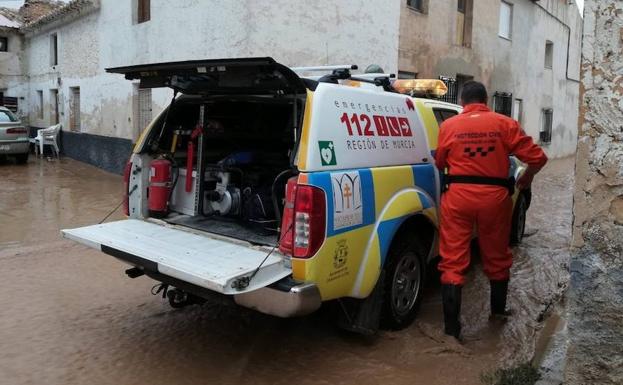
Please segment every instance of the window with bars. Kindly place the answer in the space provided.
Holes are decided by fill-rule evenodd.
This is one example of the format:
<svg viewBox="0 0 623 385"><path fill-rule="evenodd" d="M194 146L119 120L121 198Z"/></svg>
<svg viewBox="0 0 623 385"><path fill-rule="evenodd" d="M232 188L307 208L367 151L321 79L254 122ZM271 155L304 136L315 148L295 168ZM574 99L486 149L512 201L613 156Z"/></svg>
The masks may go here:
<svg viewBox="0 0 623 385"><path fill-rule="evenodd" d="M442 97L439 99L449 103L458 104L458 84L456 78L444 76L440 76L439 79L443 81L446 85L449 91Z"/></svg>
<svg viewBox="0 0 623 385"><path fill-rule="evenodd" d="M0 93L1 98L0 99L1 100L3 104L2 105L7 108L11 110L12 112L17 113L18 109L18 99L17 97L13 97L5 96L3 91L2 93Z"/></svg>
<svg viewBox="0 0 623 385"><path fill-rule="evenodd" d="M549 108L547 109L543 109L542 114L542 127L540 133L540 142L543 144L547 144L551 143L552 136L553 116L553 109Z"/></svg>
<svg viewBox="0 0 623 385"><path fill-rule="evenodd" d="M495 92L493 96L493 101L494 111L501 114L511 117L512 115L512 93L502 92Z"/></svg>

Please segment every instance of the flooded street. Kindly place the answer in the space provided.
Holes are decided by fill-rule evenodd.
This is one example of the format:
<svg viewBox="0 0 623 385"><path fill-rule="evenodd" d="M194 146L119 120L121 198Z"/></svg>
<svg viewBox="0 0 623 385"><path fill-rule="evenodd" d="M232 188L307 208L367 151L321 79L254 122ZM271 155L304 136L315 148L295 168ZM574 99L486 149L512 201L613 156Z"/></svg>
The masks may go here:
<svg viewBox="0 0 623 385"><path fill-rule="evenodd" d="M411 327L399 332L383 332L372 339L346 333L335 328L331 312L326 309L306 318L281 320L242 309L208 304L173 310L164 299L149 294L155 282L145 277L132 280L123 273L127 266L111 257L60 238L59 229L97 223L121 202L122 178L69 159L51 161L31 159L27 166L0 162L0 280L4 283L0 297L0 384L150 384L238 384L244 382L259 384L479 384L481 374L499 366L510 367L529 360L539 350L538 335L567 285L572 202L573 158L551 161L536 179L526 228L531 235L516 251L509 300L515 316L505 325L489 323L488 284L478 261L473 264L463 296L464 349L444 343L441 338L442 317L439 284L432 284L426 293L419 317ZM123 218L118 210L108 221Z"/></svg>

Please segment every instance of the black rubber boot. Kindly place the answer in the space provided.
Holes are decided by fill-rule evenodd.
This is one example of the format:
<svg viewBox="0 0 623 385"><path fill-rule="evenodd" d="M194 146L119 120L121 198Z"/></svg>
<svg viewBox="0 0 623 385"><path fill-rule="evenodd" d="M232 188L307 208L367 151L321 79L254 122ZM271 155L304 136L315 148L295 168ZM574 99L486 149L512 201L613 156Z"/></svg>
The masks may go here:
<svg viewBox="0 0 623 385"><path fill-rule="evenodd" d="M458 339L461 331L460 317L461 299L461 286L444 284L442 287L442 296L444 317L445 329L445 334L450 335Z"/></svg>
<svg viewBox="0 0 623 385"><path fill-rule="evenodd" d="M499 281L490 280L491 297L490 295L491 311L492 315L497 316L502 316L506 317L511 315L510 311L506 309L508 286L509 280Z"/></svg>

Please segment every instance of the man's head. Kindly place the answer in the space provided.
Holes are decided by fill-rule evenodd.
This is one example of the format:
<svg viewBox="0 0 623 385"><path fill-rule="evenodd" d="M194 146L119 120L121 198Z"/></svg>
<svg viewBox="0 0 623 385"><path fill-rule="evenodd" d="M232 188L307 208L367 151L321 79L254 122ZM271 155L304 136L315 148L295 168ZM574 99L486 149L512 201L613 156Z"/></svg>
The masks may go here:
<svg viewBox="0 0 623 385"><path fill-rule="evenodd" d="M482 83L474 81L467 81L463 86L461 94L461 105L464 106L469 104L478 103L486 104L488 99L487 91L485 87Z"/></svg>

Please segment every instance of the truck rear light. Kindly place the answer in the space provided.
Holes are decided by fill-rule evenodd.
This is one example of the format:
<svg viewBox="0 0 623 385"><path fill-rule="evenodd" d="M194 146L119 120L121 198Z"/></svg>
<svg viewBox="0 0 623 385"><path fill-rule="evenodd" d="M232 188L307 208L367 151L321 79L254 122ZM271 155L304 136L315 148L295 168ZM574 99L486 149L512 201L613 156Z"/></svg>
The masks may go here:
<svg viewBox="0 0 623 385"><path fill-rule="evenodd" d="M24 127L16 127L14 128L8 128L6 131L7 134L27 134L28 130Z"/></svg>
<svg viewBox="0 0 623 385"><path fill-rule="evenodd" d="M326 201L325 192L319 188L307 185L300 185L296 183L297 177L289 179L286 189L286 202L282 224L282 230L280 246L280 251L297 258L310 258L318 251L325 239L326 222L325 218L326 214Z"/></svg>
<svg viewBox="0 0 623 385"><path fill-rule="evenodd" d="M287 255L293 255L294 235L293 227L294 225L294 204L296 196L297 182L297 177L293 177L288 180L286 187L285 203L281 227L281 232L279 246L281 252Z"/></svg>
<svg viewBox="0 0 623 385"><path fill-rule="evenodd" d="M325 192L319 188L313 186L303 185L298 185L296 194L296 198L294 207L295 213L295 223L294 227L295 231L294 250L293 257L304 258L310 258L318 251L325 239L326 209L326 203Z"/></svg>
<svg viewBox="0 0 623 385"><path fill-rule="evenodd" d="M132 168L132 164L131 160L128 160L125 167L124 172L124 197L123 202L124 214L129 217L129 192L130 176Z"/></svg>

